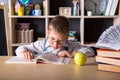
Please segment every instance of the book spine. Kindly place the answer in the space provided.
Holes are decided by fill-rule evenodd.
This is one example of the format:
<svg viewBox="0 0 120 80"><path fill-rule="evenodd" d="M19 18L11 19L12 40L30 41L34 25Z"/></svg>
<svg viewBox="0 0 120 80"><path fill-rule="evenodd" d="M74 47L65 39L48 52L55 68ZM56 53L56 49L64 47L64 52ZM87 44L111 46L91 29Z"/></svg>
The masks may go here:
<svg viewBox="0 0 120 80"><path fill-rule="evenodd" d="M46 0L44 0L43 3L43 15L46 15Z"/></svg>
<svg viewBox="0 0 120 80"><path fill-rule="evenodd" d="M105 16L111 15L110 14L110 8L111 10L113 0L108 0L107 6L106 7Z"/></svg>
<svg viewBox="0 0 120 80"><path fill-rule="evenodd" d="M120 73L120 66L111 65L103 64L98 64L98 70L108 71L112 72L116 72Z"/></svg>
<svg viewBox="0 0 120 80"><path fill-rule="evenodd" d="M110 12L110 15L115 15L115 13L118 3L119 0L113 0L112 5Z"/></svg>
<svg viewBox="0 0 120 80"><path fill-rule="evenodd" d="M120 59L118 59L108 58L104 57L97 56L95 57L97 62L101 62L114 65L120 66Z"/></svg>
<svg viewBox="0 0 120 80"><path fill-rule="evenodd" d="M97 55L100 56L107 57L116 58L120 58L120 52L97 52Z"/></svg>

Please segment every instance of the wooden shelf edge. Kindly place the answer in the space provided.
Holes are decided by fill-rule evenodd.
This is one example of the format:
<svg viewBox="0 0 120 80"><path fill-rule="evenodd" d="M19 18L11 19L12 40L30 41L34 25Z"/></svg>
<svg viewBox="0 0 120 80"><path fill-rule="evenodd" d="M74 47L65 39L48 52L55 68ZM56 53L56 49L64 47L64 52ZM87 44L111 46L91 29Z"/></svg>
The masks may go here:
<svg viewBox="0 0 120 80"><path fill-rule="evenodd" d="M81 18L81 16L67 16L65 17L72 18ZM47 16L48 18L52 18L56 16L57 15L51 15Z"/></svg>
<svg viewBox="0 0 120 80"><path fill-rule="evenodd" d="M17 47L18 46L31 44L32 43L15 43L10 45L14 47L16 46Z"/></svg>
<svg viewBox="0 0 120 80"><path fill-rule="evenodd" d="M95 47L96 42L95 44L95 42L90 42L92 43L86 43L83 45L88 46Z"/></svg>
<svg viewBox="0 0 120 80"><path fill-rule="evenodd" d="M84 18L116 18L120 16L117 15L113 15L115 16L84 16Z"/></svg>
<svg viewBox="0 0 120 80"><path fill-rule="evenodd" d="M9 17L14 18L46 18L46 16L20 16L12 15Z"/></svg>

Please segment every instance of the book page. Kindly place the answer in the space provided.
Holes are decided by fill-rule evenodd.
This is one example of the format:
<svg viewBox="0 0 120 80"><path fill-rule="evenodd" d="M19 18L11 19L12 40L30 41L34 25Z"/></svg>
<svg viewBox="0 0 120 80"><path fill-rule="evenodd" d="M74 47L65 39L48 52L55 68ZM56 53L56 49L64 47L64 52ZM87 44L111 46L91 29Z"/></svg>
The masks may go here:
<svg viewBox="0 0 120 80"><path fill-rule="evenodd" d="M33 63L31 64L35 63L33 64L37 63L35 59L31 60L26 60L21 57L16 56L12 58L11 58L4 62L7 63L18 63L27 64L28 63L30 64Z"/></svg>
<svg viewBox="0 0 120 80"><path fill-rule="evenodd" d="M120 32L120 25L114 25L116 26L111 26L102 33L99 38L96 44L96 47L100 48L111 49L116 50L120 50L120 34L119 36Z"/></svg>
<svg viewBox="0 0 120 80"><path fill-rule="evenodd" d="M42 55L39 56L38 59L41 59L49 63L56 64L68 64L71 58L66 57L68 58L64 57L59 57L49 52L47 53L46 53Z"/></svg>
<svg viewBox="0 0 120 80"><path fill-rule="evenodd" d="M21 64L25 63L24 64L30 63L34 64L32 63L36 64L34 63L45 63L58 64L68 64L71 59L72 58L60 57L59 57L49 52L47 53L46 53L42 55L36 55L34 59L30 60L26 60L21 57L16 56L9 59L4 62L7 63L23 63Z"/></svg>

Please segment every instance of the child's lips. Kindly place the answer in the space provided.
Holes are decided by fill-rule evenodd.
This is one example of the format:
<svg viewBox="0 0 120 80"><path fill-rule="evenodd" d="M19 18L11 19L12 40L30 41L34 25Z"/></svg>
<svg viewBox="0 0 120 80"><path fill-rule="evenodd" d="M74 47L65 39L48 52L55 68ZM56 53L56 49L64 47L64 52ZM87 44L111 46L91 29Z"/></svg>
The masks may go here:
<svg viewBox="0 0 120 80"><path fill-rule="evenodd" d="M55 49L57 49L57 47L52 47Z"/></svg>

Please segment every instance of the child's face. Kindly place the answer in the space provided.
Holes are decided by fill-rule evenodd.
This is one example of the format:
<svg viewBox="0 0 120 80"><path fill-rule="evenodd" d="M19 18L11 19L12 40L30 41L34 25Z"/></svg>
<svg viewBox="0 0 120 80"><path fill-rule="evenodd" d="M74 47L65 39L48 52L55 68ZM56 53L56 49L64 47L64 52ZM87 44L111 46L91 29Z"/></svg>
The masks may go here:
<svg viewBox="0 0 120 80"><path fill-rule="evenodd" d="M58 33L53 30L48 30L48 35L47 33L48 37L48 40L50 44L50 46L54 48L55 49L61 48L64 44L68 38L68 35Z"/></svg>

